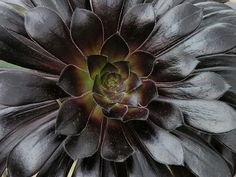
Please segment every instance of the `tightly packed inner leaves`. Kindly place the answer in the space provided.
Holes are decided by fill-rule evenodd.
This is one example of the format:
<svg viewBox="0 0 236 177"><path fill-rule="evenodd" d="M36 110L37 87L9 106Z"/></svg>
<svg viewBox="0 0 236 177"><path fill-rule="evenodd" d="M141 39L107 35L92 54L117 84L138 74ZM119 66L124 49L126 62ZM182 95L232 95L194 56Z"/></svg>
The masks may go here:
<svg viewBox="0 0 236 177"><path fill-rule="evenodd" d="M77 97L64 102L59 112L58 131L63 134L68 135L79 134L81 130L76 125L81 123L73 124L69 121L67 125L65 122L65 117L69 117L69 120L75 119L77 121L81 119L83 121L87 120L95 108L94 116L98 116L99 121L102 121L103 117L126 122L133 120L146 120L149 115L149 111L146 107L157 95L157 88L154 81L150 80L147 78L150 74L154 65L155 57L149 53L141 51L135 52L132 55L128 56L129 52L129 48L119 34L116 34L107 39L107 40L102 47L101 51L101 55L91 55L87 57L87 65L88 71L82 69L73 65L68 65L62 72L58 84L62 89L72 96ZM77 106L85 108L70 117L67 114L72 101L75 105L77 101ZM104 114L99 114L101 112Z"/></svg>
<svg viewBox="0 0 236 177"><path fill-rule="evenodd" d="M37 177L66 177L74 164L72 177L234 177L236 162L236 78L236 11L222 1L181 0L48 0L0 0L0 59L23 68L18 69L0 68L0 175L7 171L9 177L29 177L37 173Z"/></svg>

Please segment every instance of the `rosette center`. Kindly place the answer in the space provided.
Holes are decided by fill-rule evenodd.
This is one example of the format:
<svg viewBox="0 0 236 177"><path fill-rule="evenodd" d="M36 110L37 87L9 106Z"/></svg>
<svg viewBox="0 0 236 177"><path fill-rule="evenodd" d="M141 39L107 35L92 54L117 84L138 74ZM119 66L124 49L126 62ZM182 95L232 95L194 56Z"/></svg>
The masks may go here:
<svg viewBox="0 0 236 177"><path fill-rule="evenodd" d="M102 83L104 87L110 91L114 92L116 93L121 91L123 87L122 78L120 74L114 73L106 73L102 78Z"/></svg>

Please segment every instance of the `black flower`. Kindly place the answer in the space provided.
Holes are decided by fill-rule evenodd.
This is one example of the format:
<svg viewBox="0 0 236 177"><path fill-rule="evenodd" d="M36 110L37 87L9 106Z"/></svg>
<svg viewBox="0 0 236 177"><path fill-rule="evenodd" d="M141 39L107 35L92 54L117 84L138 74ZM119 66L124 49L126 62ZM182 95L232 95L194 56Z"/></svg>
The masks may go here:
<svg viewBox="0 0 236 177"><path fill-rule="evenodd" d="M72 168L74 177L210 177L231 177L235 174L236 130L236 82L235 78L236 70L236 11L222 2L195 0L65 0L1 0L0 5L0 59L21 67L14 69L0 68L0 175L6 170L10 177L29 177L37 173L37 177L66 177Z"/></svg>

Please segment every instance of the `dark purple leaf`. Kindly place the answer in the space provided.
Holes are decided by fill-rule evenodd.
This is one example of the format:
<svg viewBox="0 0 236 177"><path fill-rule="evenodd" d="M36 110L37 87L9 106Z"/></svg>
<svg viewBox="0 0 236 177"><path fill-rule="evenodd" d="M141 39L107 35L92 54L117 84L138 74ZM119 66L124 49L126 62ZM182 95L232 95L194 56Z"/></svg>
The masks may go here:
<svg viewBox="0 0 236 177"><path fill-rule="evenodd" d="M70 169L73 163L73 161L63 150L62 144L52 155L43 166L40 170L38 174L37 173L37 177L46 177L44 176L51 177L62 177L67 176L67 175L70 171Z"/></svg>
<svg viewBox="0 0 236 177"><path fill-rule="evenodd" d="M38 172L38 171L44 164L58 147L60 145L64 138L59 136L55 133L55 121L53 120L37 128L30 134L25 138L18 144L17 144L11 152L8 158L7 168L8 168L9 175L13 177L20 176L32 176Z"/></svg>
<svg viewBox="0 0 236 177"><path fill-rule="evenodd" d="M127 140L121 126L121 124L119 121L108 119L107 122L104 137L103 142L101 148L101 156L105 159L110 161L121 162L125 161L126 159L134 153L134 151L133 149Z"/></svg>
<svg viewBox="0 0 236 177"><path fill-rule="evenodd" d="M91 55L87 57L87 62L90 75L92 79L95 79L96 77L96 75L100 74L101 71L107 63L107 57L100 55Z"/></svg>
<svg viewBox="0 0 236 177"><path fill-rule="evenodd" d="M147 3L143 4L137 5L130 9L124 16L121 25L120 33L121 35L129 45L131 51L133 51L136 49L144 42L151 32L155 24L155 16L153 7L151 3Z"/></svg>
<svg viewBox="0 0 236 177"><path fill-rule="evenodd" d="M102 133L102 128L103 118L102 109L97 106L91 114L88 121L84 131L82 131L80 135L74 136L69 137L66 141L64 146L65 150L70 156L71 158L75 160L84 158L89 157L93 155L97 152L100 145Z"/></svg>
<svg viewBox="0 0 236 177"><path fill-rule="evenodd" d="M1 104L6 105L12 106L23 105L31 103L34 103L41 102L49 100L53 100L66 96L66 94L57 86L55 81L47 79L37 75L34 73L12 70L13 71L6 71L0 72L0 86L1 84L0 100Z"/></svg>
<svg viewBox="0 0 236 177"><path fill-rule="evenodd" d="M216 133L222 133L230 131L236 128L236 111L225 103L220 101L210 100L202 100L198 99L188 100L175 100L169 99L165 101L167 101L172 103L179 107L182 112L184 113L185 122L196 128L207 132Z"/></svg>
<svg viewBox="0 0 236 177"><path fill-rule="evenodd" d="M163 57L159 57L156 62L155 66L151 75L150 78L155 81L160 82L165 82L176 81L181 80L185 78L193 72L199 62L197 59L192 56L185 54L180 53L182 54L178 54L171 56Z"/></svg>
<svg viewBox="0 0 236 177"><path fill-rule="evenodd" d="M77 45L82 51L85 55L92 55L99 54L101 46L102 46L103 42L103 28L101 20L92 12L88 10L82 9L76 9L73 15L71 29L71 34L73 39Z"/></svg>
<svg viewBox="0 0 236 177"><path fill-rule="evenodd" d="M105 1L97 0L91 0L90 2L92 11L99 16L102 21L104 26L105 38L106 39L117 31L119 20L121 13L123 5L123 0L109 0Z"/></svg>
<svg viewBox="0 0 236 177"><path fill-rule="evenodd" d="M203 143L195 139L193 139L181 133L182 134L176 133L178 134L184 148L184 157L185 162L190 169L198 176L205 177L215 177L217 176L232 177L232 175L229 168L224 160L214 151Z"/></svg>
<svg viewBox="0 0 236 177"><path fill-rule="evenodd" d="M45 7L50 9L53 10L58 13L65 23L69 26L71 21L72 11L72 10L67 0L62 0L58 1L54 0L49 1L41 0L31 0L34 5L41 7Z"/></svg>
<svg viewBox="0 0 236 177"><path fill-rule="evenodd" d="M88 72L84 71L77 67L73 65L68 65L62 72L59 79L58 84L64 91L71 95L76 96L81 96L88 92L92 90L93 86L93 82Z"/></svg>
<svg viewBox="0 0 236 177"><path fill-rule="evenodd" d="M94 102L91 94L89 94L82 97L77 98L73 98L69 100L64 102L61 106L57 119L56 125L56 129L57 133L67 135L76 135L80 133L86 126L86 125L91 113L94 109L96 104Z"/></svg>
<svg viewBox="0 0 236 177"><path fill-rule="evenodd" d="M148 51L154 54L156 54L179 39L191 33L192 32L200 25L203 15L202 9L199 8L189 3L184 3L182 4L177 6L168 11L157 23L152 33L142 47L143 50ZM168 2L163 2L163 4L167 6ZM173 4L175 2L172 0Z"/></svg>
<svg viewBox="0 0 236 177"><path fill-rule="evenodd" d="M13 8L11 6L4 3L0 2L0 25L5 28L11 31L13 31L22 35L26 36L27 34L24 27L24 17L18 12Z"/></svg>
<svg viewBox="0 0 236 177"><path fill-rule="evenodd" d="M133 132L136 137L145 150L150 154L155 161L166 164L173 165L183 165L184 157L182 145L181 146L180 140L173 135L163 129L160 128L151 122L145 122L141 121L143 122L132 123L132 126Z"/></svg>
<svg viewBox="0 0 236 177"><path fill-rule="evenodd" d="M216 99L220 98L223 95L229 90L230 86L221 76L212 72L204 72L197 75L196 75L189 79L182 82L175 83L171 84L167 84L164 86L159 87L159 93L164 96L177 99L205 99L209 100Z"/></svg>
<svg viewBox="0 0 236 177"><path fill-rule="evenodd" d="M10 63L15 64L20 66L45 72L58 75L65 66L65 64L61 62L40 47L35 43L28 39L22 36L12 32L7 31L7 30L0 26L0 57L1 59Z"/></svg>
<svg viewBox="0 0 236 177"><path fill-rule="evenodd" d="M142 77L146 77L150 75L153 69L154 65L155 57L149 53L141 51L136 51L138 52L134 52L131 56L130 55L127 61L129 61L130 65L131 71L136 73L138 76Z"/></svg>
<svg viewBox="0 0 236 177"><path fill-rule="evenodd" d="M142 85L142 81L135 73L131 72L128 79L125 81L126 87L127 92L129 92L133 91Z"/></svg>
<svg viewBox="0 0 236 177"><path fill-rule="evenodd" d="M78 66L83 69L86 69L86 61L84 57L81 53L76 47L72 41L69 30L65 24L59 16L55 12L44 7L38 7L28 11L25 17L25 27L28 34L37 42L43 47L51 53L67 64L73 64Z"/></svg>
<svg viewBox="0 0 236 177"><path fill-rule="evenodd" d="M141 107L134 108L130 107L125 115L122 119L123 122L128 122L134 120L147 120L149 115L149 110L147 108Z"/></svg>
<svg viewBox="0 0 236 177"><path fill-rule="evenodd" d="M116 33L106 40L103 45L101 50L101 54L107 56L109 61L112 62L121 61L125 60L126 57L129 53L129 49L126 43L122 37L117 33Z"/></svg>
<svg viewBox="0 0 236 177"><path fill-rule="evenodd" d="M183 116L182 112L178 109L178 107L173 104L156 100L158 101L152 101L148 106L149 112L150 110L150 115L149 119L150 119L156 124L168 130L172 130L175 129L183 124Z"/></svg>

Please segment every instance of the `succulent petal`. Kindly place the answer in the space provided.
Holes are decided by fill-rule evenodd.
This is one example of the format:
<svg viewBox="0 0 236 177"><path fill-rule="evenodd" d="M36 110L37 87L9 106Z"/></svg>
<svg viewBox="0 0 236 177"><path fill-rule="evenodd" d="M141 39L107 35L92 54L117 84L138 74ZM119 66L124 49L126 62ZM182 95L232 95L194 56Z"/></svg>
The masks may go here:
<svg viewBox="0 0 236 177"><path fill-rule="evenodd" d="M153 124L153 123L149 121L150 122L138 122L132 123L132 130L135 136L145 149L152 157L152 158L158 162L166 164L175 165L183 165L184 161L184 155L183 148L181 144L181 142L178 138L166 131Z"/></svg>
<svg viewBox="0 0 236 177"><path fill-rule="evenodd" d="M227 177L231 177L232 176L229 168L227 164L223 158L218 155L215 151L211 149L206 145L202 142L182 133L177 133L182 143L184 148L185 158L185 162L190 169L196 174L200 176L207 177L214 177L215 175L219 175ZM196 151L200 151L202 153L196 153Z"/></svg>
<svg viewBox="0 0 236 177"><path fill-rule="evenodd" d="M76 9L74 12L72 19L71 30L71 34L73 39L76 44L82 51L86 56L91 55L95 55L99 54L101 46L102 46L103 42L103 26L101 21L98 16L92 12L88 10L82 9Z"/></svg>
<svg viewBox="0 0 236 177"><path fill-rule="evenodd" d="M1 88L0 97L0 103L3 105L15 106L24 105L32 103L36 103L61 98L67 95L64 92L57 86L55 81L40 76L34 73L29 72L25 71L2 71L4 72L0 72L0 84ZM11 97L11 99L8 98Z"/></svg>
<svg viewBox="0 0 236 177"><path fill-rule="evenodd" d="M10 176L18 176L16 175L25 176L31 176L38 172L42 165L44 165L44 164L57 148L60 144L63 139L63 137L58 136L60 135L55 134L55 128L54 126L55 120L52 120L40 126L35 130L32 132L17 145L14 148L11 152L8 159L8 164L7 164ZM25 158L27 158L27 164L25 164ZM21 165L19 164L24 164L26 165ZM32 158L32 156L34 157L36 158Z"/></svg>
<svg viewBox="0 0 236 177"><path fill-rule="evenodd" d="M153 71L149 77L150 79L155 81L158 82L167 82L178 81L183 79L190 75L194 70L197 66L199 62L196 58L190 55L180 53L182 54L177 54L172 56L162 57L157 58Z"/></svg>
<svg viewBox="0 0 236 177"><path fill-rule="evenodd" d="M97 14L102 21L104 26L105 39L107 38L116 32L118 27L119 20L122 10L123 4L123 0L110 0L104 1L96 0L92 0L90 1L91 5L91 8L94 13Z"/></svg>
<svg viewBox="0 0 236 177"><path fill-rule="evenodd" d="M129 62L125 61L119 61L112 64L118 68L118 72L122 77L123 80L125 80L129 77L130 73L130 67Z"/></svg>
<svg viewBox="0 0 236 177"><path fill-rule="evenodd" d="M143 4L137 5L130 9L124 16L122 21L121 26L120 32L122 37L125 39L129 46L131 50L132 51L133 51L139 47L146 39L152 31L155 24L155 15L153 7L151 3L145 3Z"/></svg>
<svg viewBox="0 0 236 177"><path fill-rule="evenodd" d="M62 61L67 64L73 64L78 66L83 69L85 69L86 63L84 56L81 53L76 47L72 41L69 30L62 20L55 12L44 7L37 7L27 12L25 19L25 27L28 34L36 41L48 51L57 57ZM50 20L50 23L47 21Z"/></svg>
<svg viewBox="0 0 236 177"><path fill-rule="evenodd" d="M131 72L128 78L125 82L126 86L126 91L129 92L133 91L142 85L142 81L135 73Z"/></svg>
<svg viewBox="0 0 236 177"><path fill-rule="evenodd" d="M202 20L203 16L203 10L189 3L184 3L182 4L177 6L168 11L157 23L153 31L141 49L156 54L165 48L165 47L174 43L179 39L189 34L195 30L200 24ZM167 4L169 3L165 3L165 5Z"/></svg>
<svg viewBox="0 0 236 177"><path fill-rule="evenodd" d="M169 103L170 102L174 104L179 107L179 108L184 114L186 123L187 123L194 127L207 132L216 133L222 133L230 131L236 128L236 121L235 117L236 115L236 111L231 107L225 103L220 101L210 100L192 99L194 100L177 100L167 99Z"/></svg>
<svg viewBox="0 0 236 177"><path fill-rule="evenodd" d="M104 109L106 110L110 110L114 105L116 103L114 103L108 98L103 95L98 94L94 93L93 96L94 99L96 103Z"/></svg>
<svg viewBox="0 0 236 177"><path fill-rule="evenodd" d="M57 0L0 0L0 61L0 65L8 68L0 68L0 176L5 174L12 177L27 177L31 176L46 177L58 176L89 177L201 177L231 177L235 176L236 130L236 13L233 5L225 0Z"/></svg>
<svg viewBox="0 0 236 177"><path fill-rule="evenodd" d="M84 158L89 157L95 154L98 150L101 140L103 116L101 108L98 105L91 114L84 130L79 135L75 136L68 137L64 145L65 151L69 154L71 158L75 160Z"/></svg>
<svg viewBox="0 0 236 177"><path fill-rule="evenodd" d="M128 62L129 60L131 70L141 77L146 77L150 75L153 69L154 65L155 57L151 54L146 52L140 51L136 51L138 52L134 52L130 57L129 55Z"/></svg>
<svg viewBox="0 0 236 177"><path fill-rule="evenodd" d="M0 2L0 25L3 27L7 29L15 32L22 35L27 36L26 29L25 31L24 24L24 19L22 15L18 12L13 9L13 8L6 4L2 2Z"/></svg>
<svg viewBox="0 0 236 177"><path fill-rule="evenodd" d="M96 105L93 99L91 94L87 94L87 95L77 98L73 98L66 101L61 105L58 115L56 125L56 132L60 134L67 135L76 135L80 133L85 128L89 118Z"/></svg>
<svg viewBox="0 0 236 177"><path fill-rule="evenodd" d="M87 57L87 63L89 72L92 79L95 79L96 75L99 75L101 71L105 66L107 63L108 62L107 57L100 55L91 55Z"/></svg>
<svg viewBox="0 0 236 177"><path fill-rule="evenodd" d="M31 0L34 5L38 7L45 7L50 9L58 13L64 22L69 26L71 21L72 11L70 6L67 0L53 1L37 0ZM23 1L27 1L29 0L25 0Z"/></svg>
<svg viewBox="0 0 236 177"><path fill-rule="evenodd" d="M111 62L121 61L125 60L125 59L129 53L129 48L123 38L117 33L116 33L106 40L103 45L101 50L101 54L107 56L110 63Z"/></svg>
<svg viewBox="0 0 236 177"><path fill-rule="evenodd" d="M159 92L160 94L171 98L180 99L189 99L193 98L198 99L217 99L221 97L229 90L230 86L220 75L210 72L202 72L191 78L187 80L180 83L171 84L167 84L167 85L162 87L161 85L159 88Z"/></svg>
<svg viewBox="0 0 236 177"><path fill-rule="evenodd" d="M47 52L32 41L25 37L12 32L8 31L3 27L0 24L0 42L1 40L0 55L1 59L3 60L22 67L40 71L45 72L51 74L60 74L61 70L65 67L65 64L58 60Z"/></svg>
<svg viewBox="0 0 236 177"><path fill-rule="evenodd" d="M126 105L120 104L119 103L115 104L109 111L104 111L104 114L107 118L114 119L122 120L124 116L125 116L128 111L128 106Z"/></svg>
<svg viewBox="0 0 236 177"><path fill-rule="evenodd" d="M136 108L130 107L125 115L122 119L123 122L128 122L134 120L147 120L149 115L149 110L146 108L142 107L138 107Z"/></svg>
<svg viewBox="0 0 236 177"><path fill-rule="evenodd" d="M101 156L105 159L110 161L121 162L125 161L126 159L134 153L134 151L133 149L127 140L121 126L121 123L116 120L114 120L108 119L107 122L104 135L104 139L101 148Z"/></svg>
<svg viewBox="0 0 236 177"><path fill-rule="evenodd" d="M88 72L86 72L73 65L68 65L62 72L59 79L58 84L62 89L68 93L73 96L81 96L86 93L92 90L93 84Z"/></svg>
<svg viewBox="0 0 236 177"><path fill-rule="evenodd" d="M184 117L182 112L180 110L176 105L170 103L157 100L153 101L148 105L148 110L150 111L150 115L149 119L157 125L165 129L169 130L173 130L183 125L183 121Z"/></svg>
<svg viewBox="0 0 236 177"><path fill-rule="evenodd" d="M86 174L88 176L92 176L96 177L100 175L101 175L102 171L102 167L101 169L103 163L102 160L98 154L96 154L88 158L80 159L78 161L75 167L74 173L72 173L76 176L80 177L82 175Z"/></svg>
<svg viewBox="0 0 236 177"><path fill-rule="evenodd" d="M157 86L156 85L153 81L149 80L145 80L141 83L143 84L137 89L138 99L139 104L145 107L154 99L158 96Z"/></svg>

